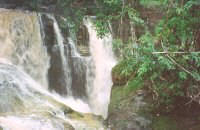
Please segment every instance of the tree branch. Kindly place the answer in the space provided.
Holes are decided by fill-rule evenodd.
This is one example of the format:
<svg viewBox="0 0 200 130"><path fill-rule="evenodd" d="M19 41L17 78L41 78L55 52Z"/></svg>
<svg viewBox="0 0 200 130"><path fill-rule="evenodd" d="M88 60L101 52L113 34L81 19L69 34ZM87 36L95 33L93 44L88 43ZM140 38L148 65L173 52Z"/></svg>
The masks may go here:
<svg viewBox="0 0 200 130"><path fill-rule="evenodd" d="M152 52L152 54L189 54L193 53L196 54L200 54L200 52L171 52L165 51L167 52L163 51L165 52Z"/></svg>
<svg viewBox="0 0 200 130"><path fill-rule="evenodd" d="M191 97L191 100L184 105L187 105L191 103L197 99L200 95L200 91L198 94L193 97ZM199 103L200 105L200 100Z"/></svg>
<svg viewBox="0 0 200 130"><path fill-rule="evenodd" d="M167 57L175 64L184 71L193 77L193 74L182 66L183 65L178 64L174 59L167 54Z"/></svg>

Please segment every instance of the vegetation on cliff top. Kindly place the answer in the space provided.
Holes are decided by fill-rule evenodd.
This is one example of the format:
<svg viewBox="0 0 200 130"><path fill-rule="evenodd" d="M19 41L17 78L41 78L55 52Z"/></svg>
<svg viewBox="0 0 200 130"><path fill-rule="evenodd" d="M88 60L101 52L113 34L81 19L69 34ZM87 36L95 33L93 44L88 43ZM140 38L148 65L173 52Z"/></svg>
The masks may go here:
<svg viewBox="0 0 200 130"><path fill-rule="evenodd" d="M119 64L114 68L112 74L114 83L118 85L126 84L135 79L139 79L143 87L148 88L151 92L155 102L158 106L162 104L167 106L173 103L177 97L186 97L191 99L191 101L199 101L200 85L200 45L199 47L200 39L200 21L200 3L196 0L152 0L148 1L144 0L140 1L103 0L99 0L99 3L104 10L97 13L96 29L100 37L104 36L109 30L109 24L114 20L119 20L128 19L130 23L130 27L132 29L129 40L124 41L119 37L113 41L113 48L120 60ZM148 25L148 20L144 19L140 15L140 8L157 8L163 13L161 19L155 24L152 30ZM144 29L143 33L136 35L136 30L139 25L139 29Z"/></svg>

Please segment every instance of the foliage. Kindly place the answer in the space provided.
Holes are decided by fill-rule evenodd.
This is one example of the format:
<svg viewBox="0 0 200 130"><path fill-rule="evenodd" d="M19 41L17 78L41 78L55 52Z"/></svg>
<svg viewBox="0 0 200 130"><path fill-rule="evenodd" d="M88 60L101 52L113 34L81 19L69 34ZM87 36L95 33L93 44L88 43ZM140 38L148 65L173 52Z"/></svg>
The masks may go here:
<svg viewBox="0 0 200 130"><path fill-rule="evenodd" d="M97 33L97 35L101 38L105 36L105 35L109 33L108 23L104 21L107 20L105 18L101 18L101 19L95 21L95 26ZM100 17L102 16L97 16Z"/></svg>
<svg viewBox="0 0 200 130"><path fill-rule="evenodd" d="M76 1L70 0L58 0L56 4L57 9L58 8L57 12L58 11L60 16L65 18L66 20L64 26L63 24L63 28L69 27L72 34L73 32L74 34L79 30L80 24L82 24L83 19L86 14L87 9L83 6L84 7L79 7L73 6L73 3Z"/></svg>
<svg viewBox="0 0 200 130"><path fill-rule="evenodd" d="M132 94L135 94L137 90L139 90L143 84L140 79L134 78L136 79L133 79L129 80L127 84L122 87L118 86L115 86L112 90L112 98L110 107L114 107L114 105L120 105L120 104L123 99L127 99L128 96L130 96L132 100Z"/></svg>
<svg viewBox="0 0 200 130"><path fill-rule="evenodd" d="M126 61L126 65L123 69L119 69L121 73L124 72L128 74L134 73L135 78L141 79L141 82L145 82L144 87L148 87L151 91L154 98L158 105L163 104L167 105L172 103L176 97L182 96L187 97L192 96L188 91L194 86L200 86L200 53L197 52L200 50L200 48L195 48L198 43L195 39L196 39L194 33L197 32L199 25L200 15L192 9L197 5L196 1L192 0L186 1L183 3L174 0L172 5L168 0L157 0L160 4L166 8L162 8L166 13L159 23L155 25L155 29L153 33L150 33L147 29L146 32L137 39L123 43L118 39L114 40L113 45L114 52L121 53L117 55L121 59L123 59L121 64ZM144 22L139 22L139 24L144 24ZM129 20L133 20L131 16ZM140 15L133 15L138 17ZM155 2L156 0L150 0ZM198 89L196 93L198 93Z"/></svg>
<svg viewBox="0 0 200 130"><path fill-rule="evenodd" d="M123 21L123 19L129 19L131 22L131 24L142 25L144 24L144 21L141 19L138 11L131 7L131 4L125 0L97 0L98 5L99 5L95 12L96 14L96 21L95 26L99 37L103 37L108 34L107 33L111 32L109 24L113 23L111 22L114 21Z"/></svg>

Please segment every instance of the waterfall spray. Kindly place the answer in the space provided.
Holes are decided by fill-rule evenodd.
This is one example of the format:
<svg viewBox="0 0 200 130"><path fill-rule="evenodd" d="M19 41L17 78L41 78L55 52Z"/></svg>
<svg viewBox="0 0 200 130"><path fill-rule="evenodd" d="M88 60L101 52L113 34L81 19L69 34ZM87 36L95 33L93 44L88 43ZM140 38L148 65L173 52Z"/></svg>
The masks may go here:
<svg viewBox="0 0 200 130"><path fill-rule="evenodd" d="M110 100L110 96L112 84L111 72L112 68L116 63L116 62L112 49L112 37L110 34L107 36L101 39L102 38L98 38L97 33L94 26L92 24L92 19L88 17L84 20L84 23L87 27L88 28L89 36L90 53L92 54L92 58L94 62L94 67L95 78L93 82L93 86L88 86L90 91L91 92L89 96L90 98L90 106L91 106L94 113L98 115L103 115L104 119L105 118L107 117L108 105Z"/></svg>

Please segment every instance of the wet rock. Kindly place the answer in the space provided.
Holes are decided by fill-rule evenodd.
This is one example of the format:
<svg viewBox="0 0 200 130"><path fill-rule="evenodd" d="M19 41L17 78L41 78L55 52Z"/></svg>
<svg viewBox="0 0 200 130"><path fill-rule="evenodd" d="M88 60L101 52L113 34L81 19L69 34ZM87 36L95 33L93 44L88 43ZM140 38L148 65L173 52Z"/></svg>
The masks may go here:
<svg viewBox="0 0 200 130"><path fill-rule="evenodd" d="M8 82L5 78L4 80L2 76L7 77L4 75L0 75L0 83L1 81L0 90L0 113L11 112L17 111L22 108L24 107L24 105L22 101L19 96L20 94L17 92L20 91L19 88L17 88L16 84Z"/></svg>
<svg viewBox="0 0 200 130"><path fill-rule="evenodd" d="M63 66L61 54L59 46L55 32L54 27L54 25L53 25L55 21L47 15L45 13L42 17L44 32L45 35L43 36L45 44L47 48L48 53L50 56L50 66L48 71L49 89L58 93L62 95L66 95L68 94L67 89L67 87L71 87L72 93L74 97L83 99L86 98L86 73L87 69L85 61L80 57L77 56L73 53L76 53L75 50L76 47L71 43L69 43L73 41L68 40L69 36L69 31L68 27L63 19L59 16L55 17L57 19L59 28L64 39L64 54L68 65L64 66ZM86 46L89 50L88 43L88 35L87 38L82 39L81 46ZM66 68L68 72L68 74L65 73L64 68ZM85 35L85 32L84 32L79 35ZM85 37L87 36L82 36Z"/></svg>
<svg viewBox="0 0 200 130"><path fill-rule="evenodd" d="M110 125L111 130L151 130L150 126L151 122L150 118L146 116L141 114L140 111L147 106L146 102L144 100L145 92L141 90L136 91L132 93L130 92L126 92L118 87L114 87L112 90L111 102L109 108L109 115L107 120L108 122L109 127ZM140 94L143 93L143 95Z"/></svg>
<svg viewBox="0 0 200 130"><path fill-rule="evenodd" d="M65 78L66 78L63 70L62 61L60 54L59 47L55 45L52 49L51 55L50 66L48 73L49 87L50 90L54 90L58 93L62 95L66 95L67 93L66 84L67 84L65 80Z"/></svg>
<svg viewBox="0 0 200 130"><path fill-rule="evenodd" d="M33 129L38 130L42 129L49 130L64 130L62 129L70 130L74 130L74 128L69 124L58 119L53 118L51 119L43 117L43 118L33 115L34 116L25 117L21 115L22 116L12 116L0 117L0 124L3 124L5 129L18 130Z"/></svg>
<svg viewBox="0 0 200 130"><path fill-rule="evenodd" d="M86 63L82 58L77 57L73 57L71 58L72 62L71 60L72 72L72 87L73 95L76 97L78 97L82 99L87 98L86 86L87 78L86 80L87 75L86 77L87 68Z"/></svg>
<svg viewBox="0 0 200 130"><path fill-rule="evenodd" d="M69 130L75 130L75 128L74 128L69 124L65 123L64 125L64 129Z"/></svg>
<svg viewBox="0 0 200 130"><path fill-rule="evenodd" d="M49 89L52 90L53 90L62 95L66 95L67 94L66 85L67 84L65 80L66 77L65 77L62 64L62 61L59 48L56 37L56 35L54 31L54 26L53 28L54 21L47 16L48 15L44 15L46 14L42 15L42 21L44 32L43 36L44 42L47 48L47 51L51 58L50 59L50 66L48 72Z"/></svg>
<svg viewBox="0 0 200 130"><path fill-rule="evenodd" d="M162 107L158 108L153 103L152 97L147 93L148 92L143 90L139 90L131 92L124 91L124 90L127 86L121 86L116 87L113 87L112 92L111 100L109 108L109 115L107 121L108 125L110 126L111 130L166 130L199 130L200 127L199 122L199 107L195 104L189 104L192 105L188 108L182 98L178 101L176 103L174 106L175 108L169 112L165 111L167 110L161 106ZM180 105L181 103L182 101L184 104Z"/></svg>
<svg viewBox="0 0 200 130"><path fill-rule="evenodd" d="M76 35L77 35L77 44L78 50L82 56L88 56L90 55L89 46L89 34L86 26L81 24L79 28L79 30Z"/></svg>

